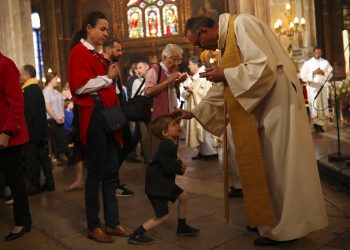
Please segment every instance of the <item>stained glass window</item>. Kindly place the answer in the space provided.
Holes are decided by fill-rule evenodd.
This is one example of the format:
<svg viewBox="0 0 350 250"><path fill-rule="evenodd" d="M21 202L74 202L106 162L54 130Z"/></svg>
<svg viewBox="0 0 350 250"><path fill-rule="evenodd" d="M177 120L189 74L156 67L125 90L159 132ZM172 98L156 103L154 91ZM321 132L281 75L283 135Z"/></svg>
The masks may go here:
<svg viewBox="0 0 350 250"><path fill-rule="evenodd" d="M174 35L178 34L178 22L177 7L173 4L166 4L163 8L163 20L164 34L168 36Z"/></svg>
<svg viewBox="0 0 350 250"><path fill-rule="evenodd" d="M129 25L129 37L132 38L139 38L144 37L143 20L142 16L143 16L141 9L137 7L133 7L129 9L127 13L128 17Z"/></svg>
<svg viewBox="0 0 350 250"><path fill-rule="evenodd" d="M160 21L160 17L159 8L155 6L150 6L146 8L145 12L146 18L146 23L145 21L146 27L146 36L149 37L159 37L162 35L161 30Z"/></svg>
<svg viewBox="0 0 350 250"><path fill-rule="evenodd" d="M129 0L127 4L127 8L128 28L130 38L156 37L160 37L163 35L170 36L179 34L178 25L178 15L177 0Z"/></svg>

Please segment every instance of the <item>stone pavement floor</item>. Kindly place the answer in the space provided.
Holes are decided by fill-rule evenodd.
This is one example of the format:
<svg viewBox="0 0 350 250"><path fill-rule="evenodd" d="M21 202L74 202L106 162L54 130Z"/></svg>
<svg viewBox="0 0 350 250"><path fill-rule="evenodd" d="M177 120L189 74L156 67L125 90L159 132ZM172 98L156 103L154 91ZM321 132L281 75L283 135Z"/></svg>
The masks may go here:
<svg viewBox="0 0 350 250"><path fill-rule="evenodd" d="M202 230L197 237L177 237L175 233L177 222L177 216L176 205L170 205L171 211L171 216L170 220L147 233L156 240L154 244L149 246L137 246L128 244L126 238L114 237L116 242L109 244L99 244L87 238L84 204L84 191L80 190L69 192L64 192L64 187L74 179L74 167L54 165L54 174L56 181L56 191L43 193L29 198L33 222L32 231L21 238L11 242L6 242L1 239L9 232L12 225L12 207L4 205L0 200L0 250L7 250L76 249L169 249L173 250L180 249L234 249L239 250L262 249L253 245L253 241L258 237L255 233L246 232L247 219L242 198L230 198L230 220L228 224L224 220L222 172L218 161L192 161L191 157L195 155L194 151L185 147L182 140L178 151L188 166L185 175L177 178L177 183L189 193L188 215L187 220L189 224ZM348 191L330 182L322 181L322 185L329 218L329 226L322 230L312 233L297 241L279 246L262 248L267 249L323 250L350 249L350 197ZM153 215L151 206L144 193L144 182L145 166L140 163L124 163L121 169L121 178L128 188L135 191L135 196L127 198L118 198L119 204L121 223L129 228L134 229ZM315 147L317 157L332 152L336 143L329 143L330 136L314 135ZM344 146L350 149L350 145L344 143Z"/></svg>

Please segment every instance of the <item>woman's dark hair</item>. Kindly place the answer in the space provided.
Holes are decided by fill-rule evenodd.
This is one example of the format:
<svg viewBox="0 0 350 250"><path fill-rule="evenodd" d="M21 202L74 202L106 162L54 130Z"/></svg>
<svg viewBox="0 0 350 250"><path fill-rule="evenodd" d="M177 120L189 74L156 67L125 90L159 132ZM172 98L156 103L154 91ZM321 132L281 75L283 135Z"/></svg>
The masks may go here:
<svg viewBox="0 0 350 250"><path fill-rule="evenodd" d="M194 56L190 58L189 61L193 63L194 64L195 64L199 67L201 67L203 64L201 59L197 56Z"/></svg>
<svg viewBox="0 0 350 250"><path fill-rule="evenodd" d="M89 23L92 27L95 27L99 19L103 19L108 20L105 14L101 12L97 11L95 11L88 14L83 21L81 30L77 31L74 36L72 40L72 44L71 48L72 48L81 41L79 40L82 39L86 39L87 37L87 33L86 28Z"/></svg>
<svg viewBox="0 0 350 250"><path fill-rule="evenodd" d="M54 78L58 76L57 73L53 72L49 72L51 73L47 73L45 76L46 82L45 81L45 86L47 86Z"/></svg>
<svg viewBox="0 0 350 250"><path fill-rule="evenodd" d="M185 28L185 36L189 30L190 31L194 34L196 34L199 32L200 28L205 27L212 28L215 24L216 23L214 19L208 17L202 16L198 16L196 17L192 17L187 20Z"/></svg>

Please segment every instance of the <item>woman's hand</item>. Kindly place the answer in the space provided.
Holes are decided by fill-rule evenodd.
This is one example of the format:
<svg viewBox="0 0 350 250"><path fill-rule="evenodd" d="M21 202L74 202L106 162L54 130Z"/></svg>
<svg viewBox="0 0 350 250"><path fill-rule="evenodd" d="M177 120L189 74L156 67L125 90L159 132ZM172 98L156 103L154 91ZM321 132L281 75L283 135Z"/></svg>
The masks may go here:
<svg viewBox="0 0 350 250"><path fill-rule="evenodd" d="M0 135L0 149L3 148L7 147L10 137L11 136L6 135L8 134L2 133Z"/></svg>

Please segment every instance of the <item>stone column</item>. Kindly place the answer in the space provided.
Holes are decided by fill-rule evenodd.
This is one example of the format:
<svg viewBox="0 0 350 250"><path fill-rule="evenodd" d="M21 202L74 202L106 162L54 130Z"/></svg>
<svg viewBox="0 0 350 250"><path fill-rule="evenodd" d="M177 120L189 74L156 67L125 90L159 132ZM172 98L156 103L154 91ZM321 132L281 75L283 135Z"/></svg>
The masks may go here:
<svg viewBox="0 0 350 250"><path fill-rule="evenodd" d="M243 13L250 14L255 16L256 12L255 7L255 0L240 0L238 6L239 4L239 13Z"/></svg>
<svg viewBox="0 0 350 250"><path fill-rule="evenodd" d="M255 14L258 19L264 22L269 25L270 25L271 21L270 14L270 7L269 0L255 0Z"/></svg>
<svg viewBox="0 0 350 250"><path fill-rule="evenodd" d="M0 52L5 55L12 59L16 64L19 67L25 64L35 64L31 20L31 0L0 0Z"/></svg>

